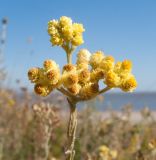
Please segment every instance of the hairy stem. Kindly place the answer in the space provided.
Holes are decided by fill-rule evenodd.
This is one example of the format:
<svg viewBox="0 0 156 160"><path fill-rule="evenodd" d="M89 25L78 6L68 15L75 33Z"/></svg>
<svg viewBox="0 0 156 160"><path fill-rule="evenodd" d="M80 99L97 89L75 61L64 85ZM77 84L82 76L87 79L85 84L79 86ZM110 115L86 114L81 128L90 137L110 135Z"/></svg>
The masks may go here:
<svg viewBox="0 0 156 160"><path fill-rule="evenodd" d="M75 142L76 131L77 125L77 115L76 102L74 100L67 98L70 108L70 118L68 124L67 136L68 140L68 147L66 153L65 151L66 156L66 160L74 160L75 152L74 148Z"/></svg>

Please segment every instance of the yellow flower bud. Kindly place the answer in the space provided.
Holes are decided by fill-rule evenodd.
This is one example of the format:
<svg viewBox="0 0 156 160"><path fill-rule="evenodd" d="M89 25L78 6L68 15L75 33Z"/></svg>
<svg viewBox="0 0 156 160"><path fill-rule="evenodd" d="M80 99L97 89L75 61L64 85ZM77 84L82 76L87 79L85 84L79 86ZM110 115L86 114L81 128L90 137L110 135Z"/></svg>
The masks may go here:
<svg viewBox="0 0 156 160"><path fill-rule="evenodd" d="M71 18L64 16L62 16L59 21L54 20L50 21L49 20L48 27L48 32L51 37L51 40L50 40L53 46L55 45L60 46L66 45L66 43L71 44L74 46L78 46L84 42L83 40L82 33L84 30L83 25L81 24L76 23L72 24L72 22Z"/></svg>
<svg viewBox="0 0 156 160"><path fill-rule="evenodd" d="M85 69L81 70L78 74L79 83L82 84L84 84L89 81L90 77L90 71L88 69Z"/></svg>
<svg viewBox="0 0 156 160"><path fill-rule="evenodd" d="M122 62L120 62L120 61L116 63L114 67L114 72L120 74L121 70L121 66Z"/></svg>
<svg viewBox="0 0 156 160"><path fill-rule="evenodd" d="M58 67L55 61L48 59L49 60L45 60L43 64L43 65L46 71L47 69L47 71L53 69L57 69Z"/></svg>
<svg viewBox="0 0 156 160"><path fill-rule="evenodd" d="M58 34L58 30L54 27L50 27L52 28L48 28L48 32L50 36L54 36Z"/></svg>
<svg viewBox="0 0 156 160"><path fill-rule="evenodd" d="M61 80L63 85L68 88L77 83L78 83L78 74L75 72L68 72L70 73L65 73L62 75L62 79Z"/></svg>
<svg viewBox="0 0 156 160"><path fill-rule="evenodd" d="M48 24L48 28L55 27L59 26L58 25L58 20L54 20L56 19L49 21Z"/></svg>
<svg viewBox="0 0 156 160"><path fill-rule="evenodd" d="M89 83L87 84L81 88L79 95L83 98L86 99L88 99L95 95L97 92L98 94L99 88L99 87L98 83Z"/></svg>
<svg viewBox="0 0 156 160"><path fill-rule="evenodd" d="M53 89L45 85L40 84L36 84L34 87L34 89L35 93L41 96L45 96L49 95L52 90Z"/></svg>
<svg viewBox="0 0 156 160"><path fill-rule="evenodd" d="M60 17L59 23L61 27L67 26L68 25L72 25L72 19L68 17L64 16Z"/></svg>
<svg viewBox="0 0 156 160"><path fill-rule="evenodd" d="M102 51L99 51L95 52L95 53L91 55L90 60L90 65L94 68L92 69L96 69L98 66L99 68L99 66L101 62L104 57L104 53Z"/></svg>
<svg viewBox="0 0 156 160"><path fill-rule="evenodd" d="M52 36L50 40L50 41L54 47L56 44L57 46L61 46L63 43L63 39L59 36L61 35L54 35L56 36Z"/></svg>
<svg viewBox="0 0 156 160"><path fill-rule="evenodd" d="M76 61L77 65L83 63L87 63L87 65L90 59L91 53L86 49L82 49L78 52L77 57L77 63Z"/></svg>
<svg viewBox="0 0 156 160"><path fill-rule="evenodd" d="M37 82L39 78L40 70L39 68L31 68L28 72L28 76L29 80L33 83Z"/></svg>
<svg viewBox="0 0 156 160"><path fill-rule="evenodd" d="M46 75L47 75L47 78L50 84L54 85L57 84L60 78L60 74L59 70L55 69L51 69L53 70L49 70Z"/></svg>
<svg viewBox="0 0 156 160"><path fill-rule="evenodd" d="M137 82L134 76L132 74L131 76L124 80L123 81L120 87L123 91L128 92L132 92L137 86Z"/></svg>
<svg viewBox="0 0 156 160"><path fill-rule="evenodd" d="M113 56L107 56L103 59L106 61L109 61L114 62L115 61Z"/></svg>
<svg viewBox="0 0 156 160"><path fill-rule="evenodd" d="M72 25L67 25L63 27L62 30L62 35L65 40L70 41L72 39L73 35L73 30Z"/></svg>
<svg viewBox="0 0 156 160"><path fill-rule="evenodd" d="M72 45L77 46L78 46L84 43L83 37L80 35L75 35L77 36L73 37L72 42L71 40Z"/></svg>
<svg viewBox="0 0 156 160"><path fill-rule="evenodd" d="M109 57L104 57L106 58L103 58L100 64L100 68L103 69L104 72L106 73L114 68L114 60L113 59Z"/></svg>
<svg viewBox="0 0 156 160"><path fill-rule="evenodd" d="M118 87L120 83L120 78L115 72L111 71L109 71L106 75L105 80L106 81L104 81L107 86L110 87Z"/></svg>
<svg viewBox="0 0 156 160"><path fill-rule="evenodd" d="M132 62L129 60L124 60L121 65L121 69L128 71L131 71L132 67Z"/></svg>
<svg viewBox="0 0 156 160"><path fill-rule="evenodd" d="M63 68L63 74L65 72L76 71L76 66L72 64L66 64Z"/></svg>
<svg viewBox="0 0 156 160"><path fill-rule="evenodd" d="M78 75L74 73L73 73L69 74L69 75L67 79L69 84L72 85L73 85L78 82Z"/></svg>
<svg viewBox="0 0 156 160"><path fill-rule="evenodd" d="M96 69L95 69L91 72L90 77L91 82L97 82L101 79L104 79L105 75L104 71L102 69L98 68Z"/></svg>
<svg viewBox="0 0 156 160"><path fill-rule="evenodd" d="M73 95L77 95L79 92L81 88L82 87L78 84L75 84L68 88L68 89Z"/></svg>
<svg viewBox="0 0 156 160"><path fill-rule="evenodd" d="M80 34L85 31L85 30L82 24L77 23L73 23L73 34L76 34L74 35Z"/></svg>
<svg viewBox="0 0 156 160"><path fill-rule="evenodd" d="M57 34L58 34L58 21L56 20L51 20L53 21L49 21L48 24L48 31L49 35L54 36Z"/></svg>
<svg viewBox="0 0 156 160"><path fill-rule="evenodd" d="M78 69L76 70L87 69L89 68L89 65L86 63L79 63L81 64L77 64L76 68Z"/></svg>

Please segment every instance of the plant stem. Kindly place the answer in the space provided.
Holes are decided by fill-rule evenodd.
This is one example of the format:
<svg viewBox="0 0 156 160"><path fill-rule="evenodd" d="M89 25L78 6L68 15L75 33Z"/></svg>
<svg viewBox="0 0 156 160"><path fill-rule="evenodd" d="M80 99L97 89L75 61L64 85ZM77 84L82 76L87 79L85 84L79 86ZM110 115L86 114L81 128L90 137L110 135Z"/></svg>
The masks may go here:
<svg viewBox="0 0 156 160"><path fill-rule="evenodd" d="M99 95L106 92L111 89L113 89L109 87L105 87L105 88L99 91L98 94Z"/></svg>
<svg viewBox="0 0 156 160"><path fill-rule="evenodd" d="M67 155L66 160L74 160L75 152L74 148L75 142L76 131L77 125L77 115L76 102L74 100L67 98L70 108L70 118L68 124L67 136L68 140L68 148L66 152L64 153Z"/></svg>
<svg viewBox="0 0 156 160"><path fill-rule="evenodd" d="M62 87L56 89L59 91L60 91L60 92L68 97L73 98L75 98L72 94Z"/></svg>
<svg viewBox="0 0 156 160"><path fill-rule="evenodd" d="M72 55L71 57L72 53L68 52L67 54L66 52L67 58L67 62L68 64L72 64Z"/></svg>

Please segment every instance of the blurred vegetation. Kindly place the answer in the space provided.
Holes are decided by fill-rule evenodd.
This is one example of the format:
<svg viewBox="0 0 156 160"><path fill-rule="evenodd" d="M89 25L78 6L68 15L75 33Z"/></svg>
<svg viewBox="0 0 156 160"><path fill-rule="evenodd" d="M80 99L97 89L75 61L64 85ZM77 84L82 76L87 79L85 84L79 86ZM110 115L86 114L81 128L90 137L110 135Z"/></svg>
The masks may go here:
<svg viewBox="0 0 156 160"><path fill-rule="evenodd" d="M66 143L66 134L68 118L68 112L63 108L68 108L63 103L65 100L59 96L55 95L58 104L55 106L47 102L33 104L30 104L31 95L22 88L25 97L17 101L17 95L14 91L2 89L0 91L0 160L63 160ZM141 116L140 120L132 120L133 111L131 106L126 106L119 112L109 110L106 112L100 112L95 109L95 106L90 106L95 103L89 103L83 109L79 111L78 120L79 124L78 125L77 136L75 148L76 148L76 155L75 160L148 160L156 160L156 125L155 114L146 108L139 112Z"/></svg>

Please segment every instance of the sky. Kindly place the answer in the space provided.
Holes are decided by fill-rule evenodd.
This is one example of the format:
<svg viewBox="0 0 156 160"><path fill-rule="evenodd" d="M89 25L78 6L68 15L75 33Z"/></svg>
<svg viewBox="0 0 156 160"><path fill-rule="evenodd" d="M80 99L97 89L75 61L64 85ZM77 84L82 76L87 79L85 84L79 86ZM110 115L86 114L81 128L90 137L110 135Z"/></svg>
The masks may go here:
<svg viewBox="0 0 156 160"><path fill-rule="evenodd" d="M114 56L117 61L120 60L129 59L133 61L133 72L135 75L138 82L138 87L136 91L150 91L148 92L156 91L156 35L156 0L76 0L78 1L70 0L11 0L0 0L0 20L4 17L8 17L7 35L6 44L4 52L4 65L8 74L6 86L11 87L16 87L15 79L20 79L22 86L32 87L32 84L28 81L27 74L28 69L35 66L41 67L44 60L47 59L54 59L61 66L66 63L66 59L64 51L59 47L52 47L47 32L47 22L52 19L57 19L61 16L68 16L72 18L74 22L83 23L85 29L84 38L85 43L79 47L77 49L72 59L75 60L77 51L82 48L86 48L92 53L98 50L102 50L105 54Z"/></svg>

